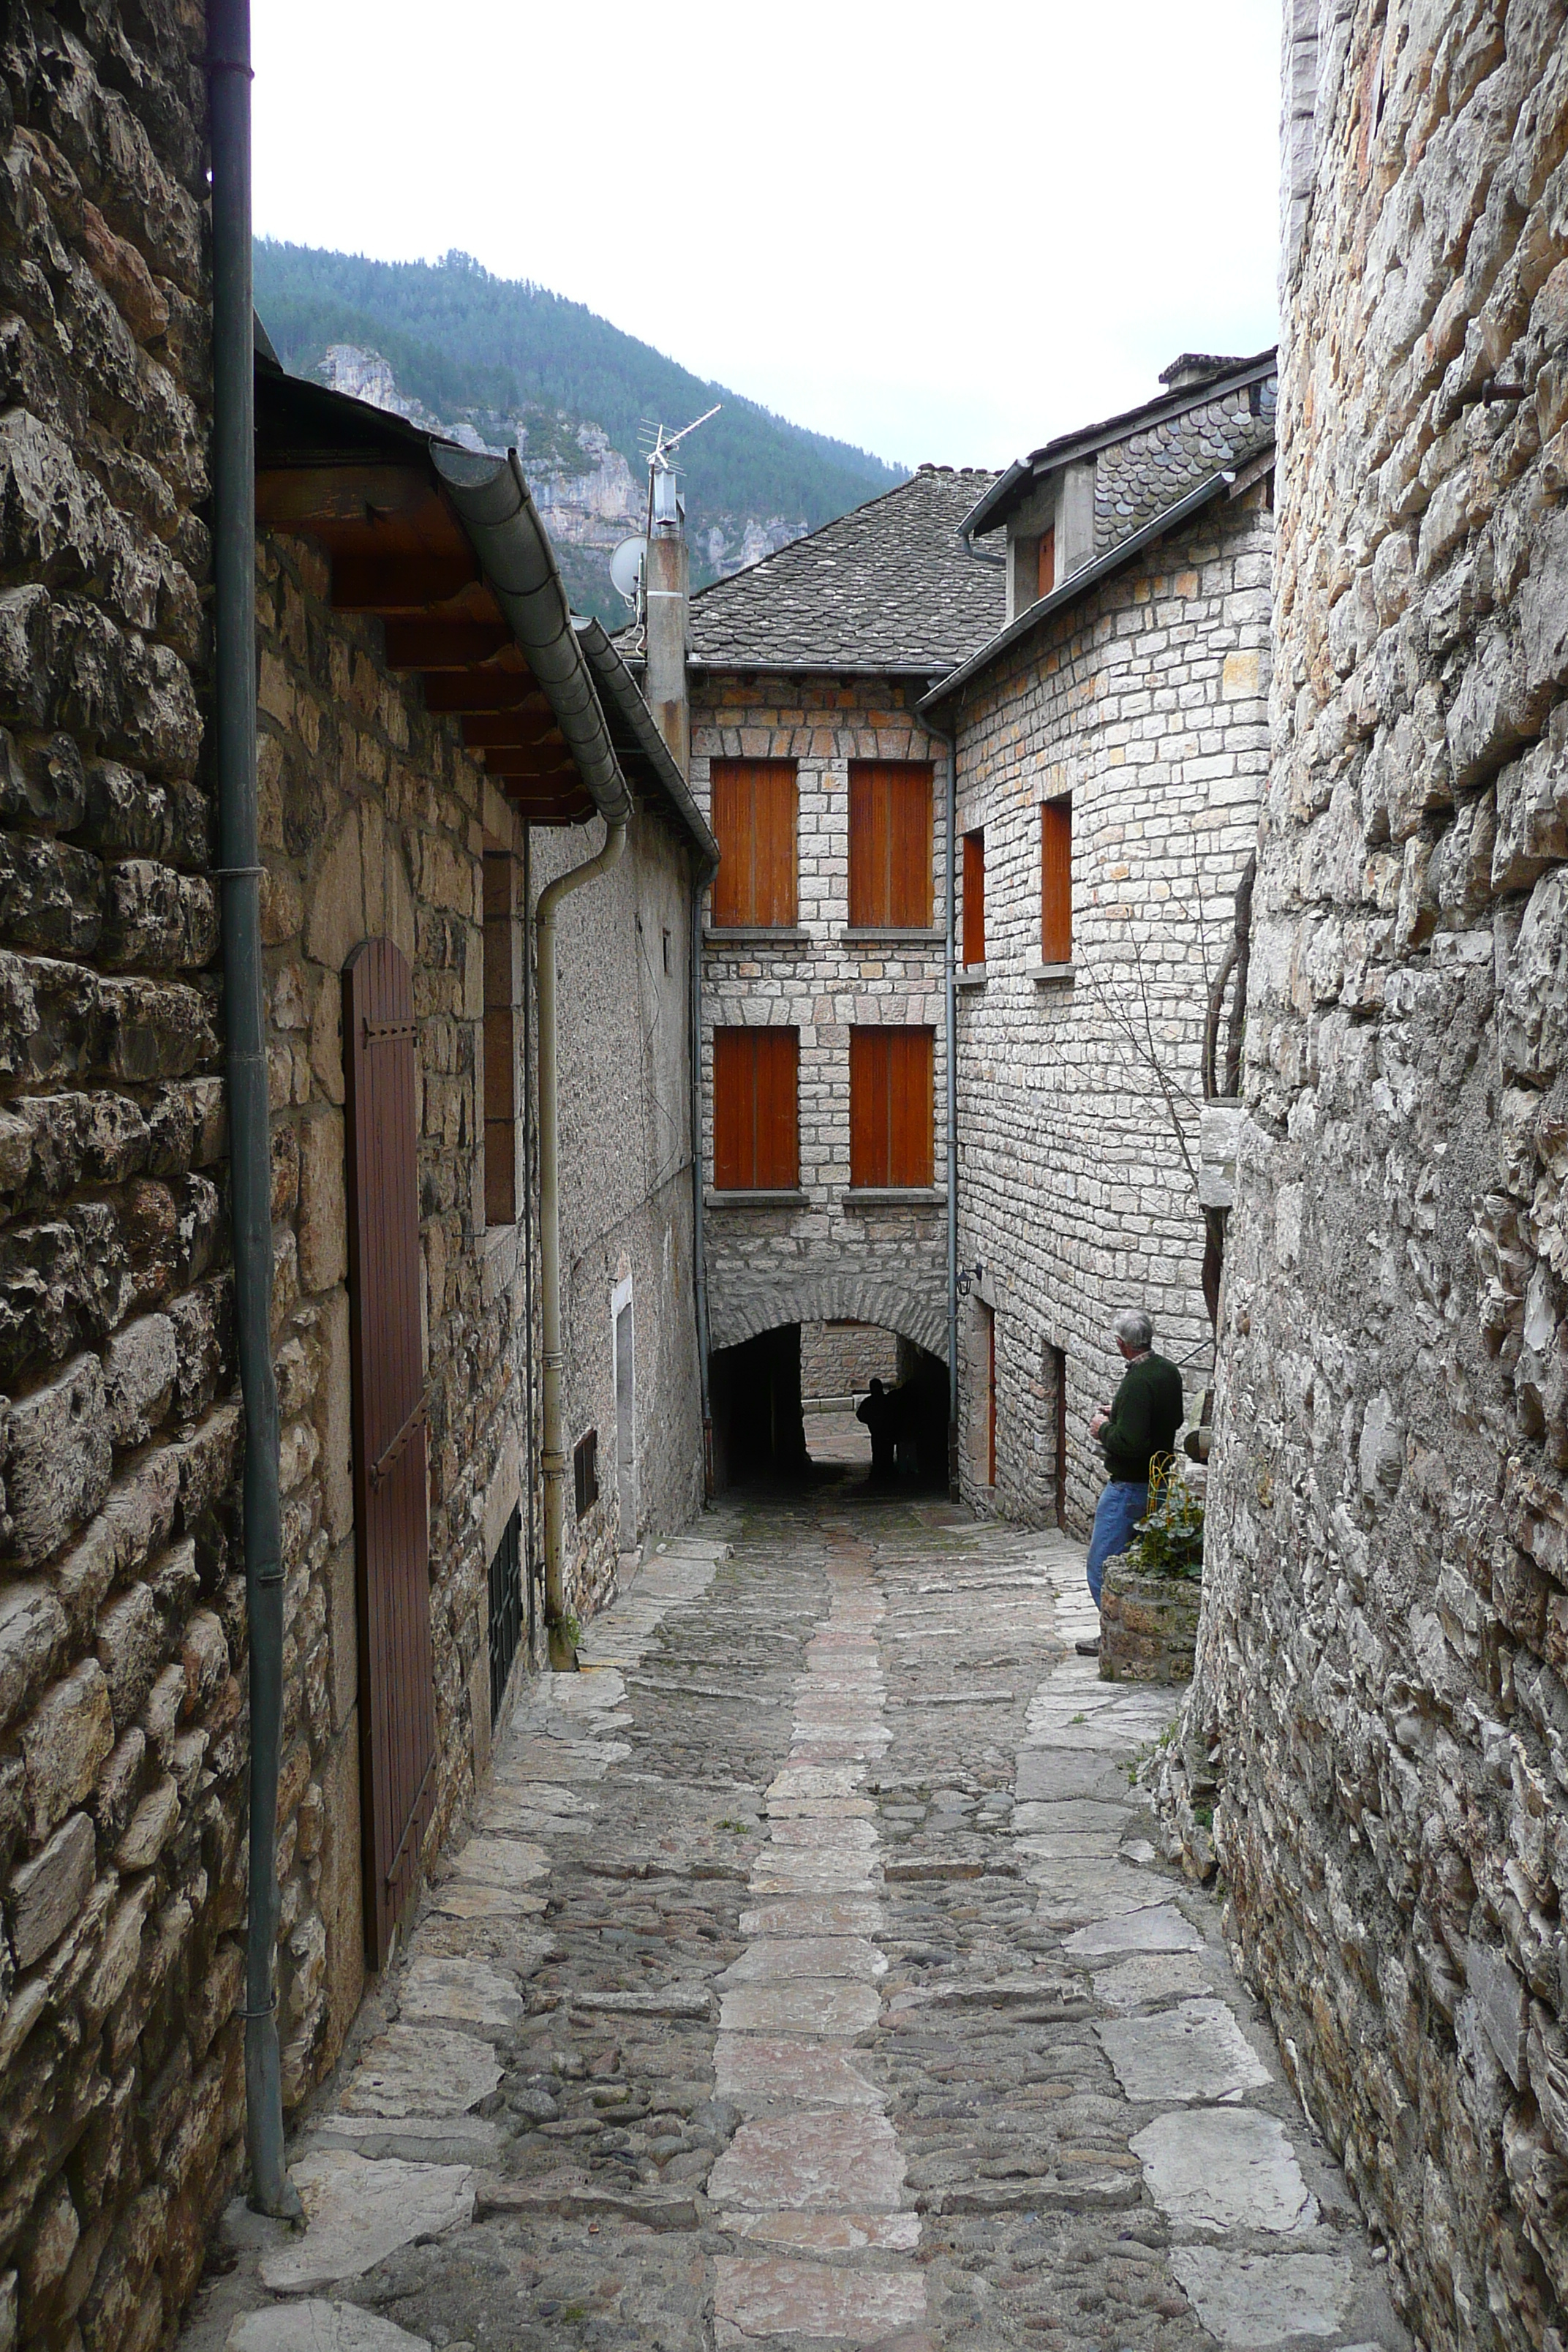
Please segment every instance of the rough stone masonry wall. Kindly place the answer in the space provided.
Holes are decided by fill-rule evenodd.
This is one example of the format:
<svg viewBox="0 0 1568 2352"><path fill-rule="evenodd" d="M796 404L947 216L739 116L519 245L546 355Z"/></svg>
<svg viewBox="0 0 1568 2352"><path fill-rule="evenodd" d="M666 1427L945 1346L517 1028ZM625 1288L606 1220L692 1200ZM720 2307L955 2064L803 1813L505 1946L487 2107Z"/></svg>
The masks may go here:
<svg viewBox="0 0 1568 2352"><path fill-rule="evenodd" d="M689 1015L691 854L660 814L643 804L617 866L565 900L558 916L562 1250L567 1449L596 1430L600 1499L580 1521L568 1486L569 1601L584 1621L612 1597L619 1557L679 1530L702 1504L702 1428L693 1283ZM628 1283L633 1321L635 1472L631 1522L622 1526L616 1458L614 1307ZM605 830L596 819L586 827L534 831L533 891L597 850Z"/></svg>
<svg viewBox="0 0 1568 2352"><path fill-rule="evenodd" d="M1391 2245L1394 2281L1429 2346L1561 2349L1568 2337L1568 1376L1563 1202L1568 1132L1568 16L1558 0L1462 0L1443 7L1308 0L1288 12L1286 247L1273 767L1261 830L1239 1194L1231 1220L1204 1622L1186 1756L1224 1777L1215 1829L1236 1938L1304 2096Z"/></svg>
<svg viewBox="0 0 1568 2352"><path fill-rule="evenodd" d="M153 2345L196 2277L213 2210L233 2180L239 2103L245 1731L243 1581L230 1550L236 1444L223 1112L202 710L208 680L205 425L208 368L200 8L44 10L13 1L0 29L0 2341L113 2351Z"/></svg>
<svg viewBox="0 0 1568 2352"><path fill-rule="evenodd" d="M957 717L960 832L984 831L985 982L960 988L958 1021L959 1265L984 1272L961 1318L961 1476L966 1499L1006 1517L1040 1520L1058 1506L1056 1377L1047 1348L1067 1357L1067 1524L1084 1530L1104 1476L1103 1455L1086 1435L1089 1413L1112 1395L1121 1369L1107 1328L1117 1307L1143 1304L1156 1319L1156 1347L1181 1362L1192 1409L1209 1372L1210 1330L1200 1286L1204 1235L1194 1184L1160 1087L1167 1079L1195 1161L1200 1053L1208 988L1231 930L1235 887L1252 845L1266 761L1271 514L1263 483L1233 502L1221 500L1138 566L1102 585L1026 639L973 688ZM1035 978L1041 953L1040 804L1072 793L1073 978ZM994 1312L997 1482L988 1486L988 1351L976 1300Z"/></svg>
<svg viewBox="0 0 1568 2352"><path fill-rule="evenodd" d="M429 1535L437 1785L424 1850L434 1855L489 1758L488 1561L517 1497L524 1442L522 1225L486 1230L482 1153L483 848L521 848L515 819L445 722L426 716L417 686L392 677L378 659L377 627L331 614L325 557L304 542L268 537L258 552L259 782L273 1113L275 1298L284 1501L285 1709L279 1817L279 2023L286 2104L294 2105L334 2061L361 1996L363 1974L355 1554L353 1497L342 974L354 949L368 937L389 936L412 963L418 1052L419 1181L429 1455Z"/></svg>
<svg viewBox="0 0 1568 2352"><path fill-rule="evenodd" d="M804 1323L801 1333L801 1388L804 1400L845 1398L866 1391L873 1376L891 1387L899 1380L899 1348L897 1335L881 1328L855 1321L836 1320Z"/></svg>
<svg viewBox="0 0 1568 2352"><path fill-rule="evenodd" d="M859 1204L849 1197L849 1026L887 1022L934 1029L935 1189L944 1199L945 1067L942 1001L944 880L942 745L910 717L915 690L887 681L711 675L692 682L692 794L709 813L710 763L715 758L795 759L799 765L799 928L805 938L772 944L756 933L742 945L712 939L705 950L703 982L705 1166L712 1171L711 1029L721 1024L795 1025L800 1031L800 1177L804 1203L746 1207L736 1194L713 1199L705 1223L711 1345L718 1350L777 1325L848 1317L896 1329L946 1359L945 1210L940 1200ZM848 777L851 760L933 761L933 930L927 940L848 942Z"/></svg>

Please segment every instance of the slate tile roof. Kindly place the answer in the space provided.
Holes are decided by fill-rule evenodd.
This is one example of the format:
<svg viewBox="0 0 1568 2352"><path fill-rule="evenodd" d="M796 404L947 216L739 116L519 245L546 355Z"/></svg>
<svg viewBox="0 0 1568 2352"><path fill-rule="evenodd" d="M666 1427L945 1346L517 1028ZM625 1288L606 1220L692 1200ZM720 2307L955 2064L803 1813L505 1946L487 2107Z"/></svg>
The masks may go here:
<svg viewBox="0 0 1568 2352"><path fill-rule="evenodd" d="M988 639L1003 623L1005 604L1004 571L969 556L958 534L958 524L997 478L989 471L922 467L910 480L742 572L698 593L690 607L691 667L696 669L780 669L933 676L946 672Z"/></svg>

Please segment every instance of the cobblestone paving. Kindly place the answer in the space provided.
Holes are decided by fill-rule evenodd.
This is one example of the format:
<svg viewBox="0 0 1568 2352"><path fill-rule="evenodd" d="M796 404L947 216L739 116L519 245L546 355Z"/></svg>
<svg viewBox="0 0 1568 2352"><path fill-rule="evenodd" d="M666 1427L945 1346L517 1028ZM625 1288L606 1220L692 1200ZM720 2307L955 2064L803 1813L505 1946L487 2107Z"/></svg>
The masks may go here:
<svg viewBox="0 0 1568 2352"><path fill-rule="evenodd" d="M472 1826L291 2151L311 2226L299 2235L232 2209L184 2336L186 2352L381 2352L770 2346L1119 2352L1226 2346L1407 2352L1341 2179L1290 2099L1258 2012L1228 1969L1214 1905L1157 1863L1129 1768L1173 1712L1173 1694L1102 1685L1071 1644L1090 1621L1079 1550L1058 1536L982 1527L943 1503L877 1497L848 1478L801 1498L717 1511L651 1562L586 1639L585 1672L525 1690Z"/></svg>

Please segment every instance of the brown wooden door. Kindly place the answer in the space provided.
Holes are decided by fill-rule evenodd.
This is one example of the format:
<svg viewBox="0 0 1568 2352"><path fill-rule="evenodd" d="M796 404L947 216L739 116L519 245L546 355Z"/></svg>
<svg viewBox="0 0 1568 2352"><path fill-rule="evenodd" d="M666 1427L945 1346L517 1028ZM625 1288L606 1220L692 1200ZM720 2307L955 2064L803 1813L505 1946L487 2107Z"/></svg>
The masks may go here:
<svg viewBox="0 0 1568 2352"><path fill-rule="evenodd" d="M710 774L712 827L721 857L712 887L710 919L715 928L790 928L797 921L797 781L795 762L772 761L721 761L713 762Z"/></svg>
<svg viewBox="0 0 1568 2352"><path fill-rule="evenodd" d="M851 762L849 781L849 920L852 928L928 929L932 919L932 772L929 763L889 762Z"/></svg>
<svg viewBox="0 0 1568 2352"><path fill-rule="evenodd" d="M367 1954L372 1968L383 1967L417 1870L419 1847L435 1797L435 1725L429 1590L426 1452L421 1330L416 1038L409 966L392 941L374 939L356 950L344 973L344 1037L347 1091L353 1439L360 1656L361 1799Z"/></svg>

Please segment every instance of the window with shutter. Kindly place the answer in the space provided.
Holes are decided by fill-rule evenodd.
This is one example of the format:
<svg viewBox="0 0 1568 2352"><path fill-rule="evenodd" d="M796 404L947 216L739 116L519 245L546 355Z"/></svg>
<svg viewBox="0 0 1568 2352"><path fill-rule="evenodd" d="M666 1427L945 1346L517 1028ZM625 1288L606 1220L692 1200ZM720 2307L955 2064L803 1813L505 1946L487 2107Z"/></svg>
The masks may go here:
<svg viewBox="0 0 1568 2352"><path fill-rule="evenodd" d="M1043 598L1051 593L1056 583L1055 525L1047 530L1038 542L1037 563L1037 598Z"/></svg>
<svg viewBox="0 0 1568 2352"><path fill-rule="evenodd" d="M1068 964L1072 955L1071 856L1071 799L1066 798L1041 805L1041 961L1047 965Z"/></svg>
<svg viewBox="0 0 1568 2352"><path fill-rule="evenodd" d="M793 927L797 922L797 785L795 762L774 761L716 761L711 769L711 824L721 858L712 887L710 922L715 929Z"/></svg>
<svg viewBox="0 0 1568 2352"><path fill-rule="evenodd" d="M983 829L964 835L963 841L963 923L962 961L965 967L984 965L986 957L984 889L984 837Z"/></svg>
<svg viewBox="0 0 1568 2352"><path fill-rule="evenodd" d="M929 1188L933 1182L934 1148L933 1093L934 1031L924 1027L857 1026L850 1030L850 1181L852 1189Z"/></svg>
<svg viewBox="0 0 1568 2352"><path fill-rule="evenodd" d="M798 1032L794 1028L721 1027L713 1033L714 1185L718 1191L791 1190L799 1183L798 1124Z"/></svg>
<svg viewBox="0 0 1568 2352"><path fill-rule="evenodd" d="M511 1224L516 1219L517 1023L514 980L513 864L510 854L485 851L483 862L484 913L483 971L484 990L483 1061L484 1174L487 1224Z"/></svg>
<svg viewBox="0 0 1568 2352"><path fill-rule="evenodd" d="M851 762L849 776L849 921L852 928L926 929L932 921L932 772L929 763Z"/></svg>

